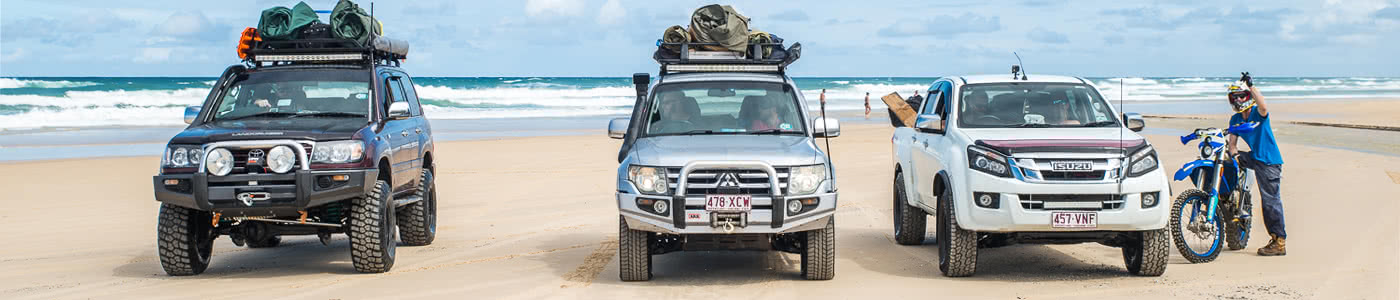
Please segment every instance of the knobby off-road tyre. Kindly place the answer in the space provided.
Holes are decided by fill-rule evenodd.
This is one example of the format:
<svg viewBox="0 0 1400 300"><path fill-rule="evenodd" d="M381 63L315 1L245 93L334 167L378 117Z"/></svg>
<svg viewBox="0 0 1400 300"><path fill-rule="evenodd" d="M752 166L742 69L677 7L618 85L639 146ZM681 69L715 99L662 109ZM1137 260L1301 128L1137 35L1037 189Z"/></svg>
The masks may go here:
<svg viewBox="0 0 1400 300"><path fill-rule="evenodd" d="M834 223L834 216L832 216L824 228L803 233L804 239L804 248L801 254L801 273L806 280L830 280L834 278L835 272L836 243Z"/></svg>
<svg viewBox="0 0 1400 300"><path fill-rule="evenodd" d="M1159 276L1164 273L1167 265L1170 244L1167 231L1165 229L1128 233L1130 240L1121 248L1127 270L1132 274L1140 276Z"/></svg>
<svg viewBox="0 0 1400 300"><path fill-rule="evenodd" d="M209 213L163 203L160 208L157 231L157 250L163 270L169 275L176 276L196 275L205 271L209 264L212 253L213 241L216 236L211 223L212 217Z"/></svg>
<svg viewBox="0 0 1400 300"><path fill-rule="evenodd" d="M1231 217L1227 224L1225 232L1227 248L1229 250L1240 250L1247 247L1252 225L1252 215L1250 218L1242 219L1237 222ZM1250 193L1244 192L1236 196L1241 198L1239 202L1244 211L1252 213L1252 202Z"/></svg>
<svg viewBox="0 0 1400 300"><path fill-rule="evenodd" d="M272 248L280 245L281 240L281 236L272 236L266 238L262 240L248 240L245 242L248 248Z"/></svg>
<svg viewBox="0 0 1400 300"><path fill-rule="evenodd" d="M405 206L397 212L397 220L400 232L400 239L405 246L425 246L430 244L435 240L436 222L436 195L434 177L431 170L425 169L421 172L420 184L417 195L422 200Z"/></svg>
<svg viewBox="0 0 1400 300"><path fill-rule="evenodd" d="M646 281L651 279L651 256L649 244L650 236L648 232L637 230L633 230L628 227L625 219L619 216L619 276L622 281Z"/></svg>
<svg viewBox="0 0 1400 300"><path fill-rule="evenodd" d="M966 277L975 274L977 259L977 233L972 231L962 229L958 227L955 216L955 209L950 189L945 189L939 196L936 221L938 222L936 239L939 247L939 269L946 277Z"/></svg>
<svg viewBox="0 0 1400 300"><path fill-rule="evenodd" d="M1217 258L1221 251L1225 224L1220 218L1222 214L1219 208L1215 216L1217 220L1215 232L1216 236L1211 248L1205 253L1196 253L1185 243L1186 234L1194 234L1196 233L1185 232L1182 227L1182 222L1191 222L1182 218L1190 218L1190 216L1183 216L1183 209L1191 209L1185 205L1196 205L1187 202L1203 201L1209 201L1210 195L1204 191L1197 189L1190 189L1181 193L1173 202L1169 225L1169 229L1172 233L1172 239L1179 253L1187 260L1192 263L1203 263L1210 262Z"/></svg>
<svg viewBox="0 0 1400 300"><path fill-rule="evenodd" d="M350 239L352 263L357 271L365 273L380 273L389 271L394 263L397 244L394 210L389 194L390 188L388 182L378 179L370 193L359 198L353 199L351 212L349 220L351 233Z"/></svg>
<svg viewBox="0 0 1400 300"><path fill-rule="evenodd" d="M896 244L905 245L918 245L923 243L926 235L926 229L927 215L922 209L908 204L904 181L902 173L898 172L895 175L893 213L895 236Z"/></svg>

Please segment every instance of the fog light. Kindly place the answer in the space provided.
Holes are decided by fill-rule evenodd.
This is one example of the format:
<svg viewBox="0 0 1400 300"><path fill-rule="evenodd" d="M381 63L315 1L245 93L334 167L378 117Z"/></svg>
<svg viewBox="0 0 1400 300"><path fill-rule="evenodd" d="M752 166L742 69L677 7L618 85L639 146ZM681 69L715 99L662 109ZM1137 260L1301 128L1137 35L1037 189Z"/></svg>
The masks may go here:
<svg viewBox="0 0 1400 300"><path fill-rule="evenodd" d="M164 180L164 182L165 185L175 185L179 184L179 180L177 179L168 179Z"/></svg>
<svg viewBox="0 0 1400 300"><path fill-rule="evenodd" d="M801 201L797 200L792 200L787 202L787 209L790 215L791 214L795 214L801 212L803 207Z"/></svg>
<svg viewBox="0 0 1400 300"><path fill-rule="evenodd" d="M1150 192L1148 193L1142 193L1141 197L1142 208L1150 208L1156 206L1158 203L1158 192Z"/></svg>
<svg viewBox="0 0 1400 300"><path fill-rule="evenodd" d="M984 193L978 192L974 194L975 204L980 207L996 209L999 208L999 194L995 193Z"/></svg>
<svg viewBox="0 0 1400 300"><path fill-rule="evenodd" d="M664 214L667 212L668 208L668 203L665 201L656 201L652 204L652 208L655 213L660 214Z"/></svg>
<svg viewBox="0 0 1400 300"><path fill-rule="evenodd" d="M334 175L330 178L334 181L347 181L349 180L349 176L347 175Z"/></svg>

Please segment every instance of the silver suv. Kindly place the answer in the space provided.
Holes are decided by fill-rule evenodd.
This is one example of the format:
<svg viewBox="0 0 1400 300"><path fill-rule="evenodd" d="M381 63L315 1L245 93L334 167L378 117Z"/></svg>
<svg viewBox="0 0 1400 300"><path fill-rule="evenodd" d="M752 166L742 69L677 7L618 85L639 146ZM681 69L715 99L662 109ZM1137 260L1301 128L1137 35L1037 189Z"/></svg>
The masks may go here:
<svg viewBox="0 0 1400 300"><path fill-rule="evenodd" d="M643 281L651 279L651 255L686 250L775 250L801 254L803 276L808 279L826 280L834 277L835 250L834 213L837 206L837 190L830 158L816 145L816 137L838 137L840 130L837 121L809 115L806 103L792 79L783 74L783 64L691 64L663 62L659 80L648 89L650 78L645 72L634 75L638 98L631 118L612 119L607 130L611 138L624 139L619 155L616 196L618 203L620 276L623 281Z"/></svg>

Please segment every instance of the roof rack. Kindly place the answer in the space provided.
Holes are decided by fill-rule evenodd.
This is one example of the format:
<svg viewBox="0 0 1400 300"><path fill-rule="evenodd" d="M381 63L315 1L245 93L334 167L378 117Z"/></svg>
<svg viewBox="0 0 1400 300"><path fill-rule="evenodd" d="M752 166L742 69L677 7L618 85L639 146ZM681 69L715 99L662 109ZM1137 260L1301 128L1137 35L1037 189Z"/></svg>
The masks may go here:
<svg viewBox="0 0 1400 300"><path fill-rule="evenodd" d="M748 53L756 54L750 58L743 53L731 51L718 51L696 50L702 46L710 46L723 47L718 43L695 43L691 42L675 43L668 43L658 40L657 45L660 48L679 49L679 55L675 57L662 57L664 49L654 54L654 58L661 66L660 74L677 73L720 72L745 72L784 73L786 67L800 58L801 54L801 43L795 43L786 50L787 55L783 57L762 57L764 47L776 48L781 50L782 43L750 43Z"/></svg>
<svg viewBox="0 0 1400 300"><path fill-rule="evenodd" d="M349 39L329 38L304 39L281 41L259 41L255 47L248 49L249 57L244 61L255 67L260 67L266 64L276 65L299 64L352 63L398 65L406 58L409 48L409 44L402 40L393 39L382 37L375 37L365 45L360 45L357 41Z"/></svg>

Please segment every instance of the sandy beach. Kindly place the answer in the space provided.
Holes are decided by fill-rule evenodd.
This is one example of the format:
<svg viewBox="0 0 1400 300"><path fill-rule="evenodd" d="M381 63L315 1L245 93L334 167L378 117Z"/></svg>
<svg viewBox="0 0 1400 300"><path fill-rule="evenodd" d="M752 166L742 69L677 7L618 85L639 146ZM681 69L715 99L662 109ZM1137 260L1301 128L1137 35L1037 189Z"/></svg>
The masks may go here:
<svg viewBox="0 0 1400 300"><path fill-rule="evenodd" d="M1018 299L1113 298L1177 299L1400 299L1400 219L1400 151L1373 149L1363 152L1313 143L1329 137L1291 138L1281 135L1285 159L1283 196L1290 235L1288 256L1268 258L1253 255L1269 239L1258 217L1249 249L1224 253L1213 263L1191 265L1174 252L1163 277L1132 277L1124 269L1118 249L1096 245L1022 245L981 251L978 274L970 278L944 278L936 268L937 247L930 239L920 246L897 246L892 239L890 202L892 174L888 125L848 124L842 137L831 140L841 193L837 218L837 277L831 281L801 281L796 255L773 252L680 252L656 256L654 281L624 284L617 279L617 216L612 187L618 141L606 138L601 129L590 135L520 137L439 143L439 233L436 243L423 247L400 247L394 270L383 274L356 274L350 265L347 241L342 234L325 247L312 236L287 238L277 249L236 248L226 237L217 241L210 270L196 277L168 277L162 272L155 254L155 224L158 204L152 200L150 178L156 171L157 156L0 163L0 189L9 191L0 214L0 239L13 241L0 252L0 299L109 298L448 298L562 298L607 299L736 297L745 299L898 297L903 296ZM1214 120L1149 120L1149 135L1169 171L1193 157L1194 147L1180 145L1173 134ZM1379 131L1337 129L1361 139ZM1189 183L1174 182L1174 192L1184 190ZM1280 105L1277 114L1294 109Z"/></svg>

